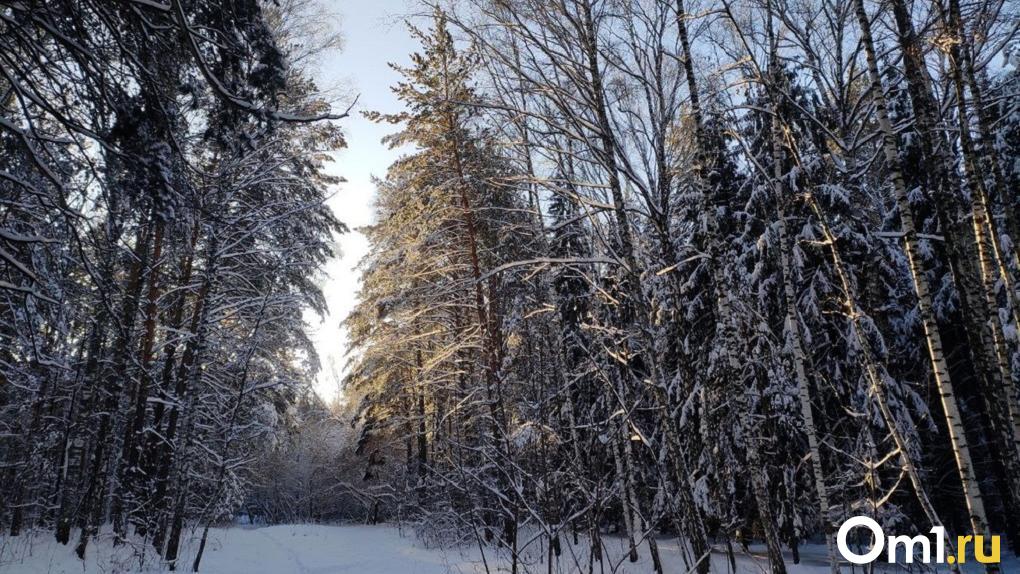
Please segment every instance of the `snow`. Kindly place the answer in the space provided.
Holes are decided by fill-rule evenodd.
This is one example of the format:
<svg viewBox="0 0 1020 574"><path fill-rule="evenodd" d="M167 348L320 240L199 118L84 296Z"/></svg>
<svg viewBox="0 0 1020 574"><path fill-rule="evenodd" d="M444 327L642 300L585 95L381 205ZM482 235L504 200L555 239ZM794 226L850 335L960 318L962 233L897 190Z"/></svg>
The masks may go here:
<svg viewBox="0 0 1020 574"><path fill-rule="evenodd" d="M447 549L427 547L410 533L391 526L279 525L259 528L237 527L212 529L200 569L201 573L220 574L477 574L487 572L476 546ZM166 569L151 554L140 564L135 547L124 545L114 548L108 536L101 536L98 543L91 546L84 564L73 555L73 544L64 547L56 543L48 531L14 538L0 537L0 574L120 574L162 572ZM624 540L606 535L607 559L602 570L596 562L594 572L614 572L651 574L653 570L646 545L640 548L641 560L634 564L626 560ZM572 547L569 535L562 538L564 550L553 570L560 573L588 572L588 552L584 545ZM830 571L824 564L824 547L808 544L801 549L802 563L794 566L788 556L787 566L790 574L826 574ZM683 574L688 571L679 555L676 540L662 538L658 542L666 573ZM536 542L522 560L519 572L549 572L543 551L545 543ZM757 558L738 553L738 574L767 573L767 565L761 557L762 549L752 545L751 550ZM177 571L189 572L200 531L191 532ZM510 572L507 556L496 557L493 549L487 547L485 557L490 573ZM712 556L712 572L731 574L725 554L718 552ZM1011 558L1011 566L1004 565L1004 571L1015 571L1016 561Z"/></svg>

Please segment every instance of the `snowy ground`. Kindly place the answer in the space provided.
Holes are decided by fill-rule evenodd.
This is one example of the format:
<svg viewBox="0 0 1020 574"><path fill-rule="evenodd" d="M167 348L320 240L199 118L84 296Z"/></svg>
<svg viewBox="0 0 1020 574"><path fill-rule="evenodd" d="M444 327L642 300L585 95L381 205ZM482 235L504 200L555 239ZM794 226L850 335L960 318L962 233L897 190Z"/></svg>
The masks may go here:
<svg viewBox="0 0 1020 574"><path fill-rule="evenodd" d="M213 530L200 569L202 573L219 574L473 574L489 572L509 572L508 561L487 551L484 563L477 548L442 549L428 548L411 535L403 535L393 526L375 526L281 525L261 528L236 527ZM143 564L133 548L122 546L116 549L105 539L92 546L84 564L74 556L72 549L55 543L50 532L11 538L0 537L0 574L103 574L163 571L163 567L150 556ZM594 574L615 572L652 574L653 570L646 547L641 548L642 559L637 563L626 562L622 540L607 537L611 559L602 564L594 563ZM565 545L563 556L553 564L553 572L589 572L587 549ZM802 550L802 565L789 567L791 574L821 574L830 572L821 559L824 553L821 548L809 546ZM674 541L663 539L659 543L666 574L683 574L687 572ZM739 574L764 573L766 564L744 554L738 557ZM523 573L548 573L548 563L536 552L519 571ZM712 572L731 573L726 556L719 554L712 557ZM193 538L184 554L180 570L189 573L195 545ZM1003 565L1003 572L1020 572L1020 564L1013 561Z"/></svg>

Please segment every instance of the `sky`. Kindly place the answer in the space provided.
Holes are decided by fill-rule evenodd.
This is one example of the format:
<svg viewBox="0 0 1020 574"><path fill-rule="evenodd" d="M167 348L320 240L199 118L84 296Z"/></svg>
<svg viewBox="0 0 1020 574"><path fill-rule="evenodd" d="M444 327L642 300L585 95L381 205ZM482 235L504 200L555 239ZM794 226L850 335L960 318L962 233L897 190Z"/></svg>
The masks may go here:
<svg viewBox="0 0 1020 574"><path fill-rule="evenodd" d="M374 176L381 177L399 154L380 142L382 137L393 131L394 126L374 124L361 116L362 111L398 112L402 106L389 89L400 77L387 64L391 62L405 64L410 61L409 55L418 49L401 20L413 10L409 0L320 0L344 36L344 48L338 52L326 55L320 63L316 76L321 87L336 86L358 99L350 117L340 121L349 147L334 154L335 160L326 170L347 180L333 190L329 205L351 231L338 239L340 256L328 263L322 287L331 312L321 320L313 312L305 315L311 327L310 334L323 365L314 387L322 398L329 401L338 395L338 385L346 364L347 337L340 324L355 304L358 287L358 273L354 268L367 252L367 240L356 228L373 222Z"/></svg>

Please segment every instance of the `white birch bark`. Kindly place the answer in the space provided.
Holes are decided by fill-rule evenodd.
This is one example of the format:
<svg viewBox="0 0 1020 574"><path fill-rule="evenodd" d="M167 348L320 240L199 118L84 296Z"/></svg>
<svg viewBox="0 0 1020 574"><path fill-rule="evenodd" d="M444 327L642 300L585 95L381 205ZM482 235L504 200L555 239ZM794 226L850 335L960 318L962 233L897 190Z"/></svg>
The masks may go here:
<svg viewBox="0 0 1020 574"><path fill-rule="evenodd" d="M950 71L955 91L960 143L963 159L964 174L972 193L972 218L984 299L989 312L988 320L994 347L996 364L1003 388L1003 398L1006 403L1013 451L1009 456L1015 461L1020 452L1020 407L1011 367L1012 354L1008 348L1002 324L998 316L997 277L1002 279L1007 303L1016 325L1020 328L1020 323L1012 278L998 241L999 232L989 206L983 177L979 169L973 140L971 140L966 88L962 67L967 56L969 42L960 18L958 0L950 0L950 22L945 23L958 33L960 44L954 43L948 51ZM1012 477L1011 483L1015 494L1020 494L1019 477Z"/></svg>
<svg viewBox="0 0 1020 574"><path fill-rule="evenodd" d="M823 211L814 198L809 194L806 199L810 208L818 220L844 297L844 304L851 322L851 329L864 357L865 374L869 384L871 394L874 398L896 448L901 467L908 477L921 507L932 526L945 528L934 507L921 480L920 474L911 457L908 441L899 428L887 400L884 369L880 369L869 341L866 336L866 329L862 322L863 313L857 302L857 297L839 252L835 236L830 229ZM952 543L947 534L946 539L947 548L952 548ZM953 572L959 572L958 566L953 565Z"/></svg>
<svg viewBox="0 0 1020 574"><path fill-rule="evenodd" d="M793 246L788 243L785 210L781 207L785 202L785 188L782 183L782 168L779 155L780 146L778 130L774 130L776 134L773 142L775 187L780 205L777 224L779 239L779 254L786 307L786 320L792 342L792 357L802 415L810 453L814 486L819 500L819 507L830 565L831 574L839 574L840 570L834 542L833 528L831 522L829 499L820 455L819 436L812 408L810 387L806 370L806 356L803 347L793 282L794 278L789 251Z"/></svg>
<svg viewBox="0 0 1020 574"><path fill-rule="evenodd" d="M786 312L786 322L792 341L792 357L805 433L807 437L812 467L812 477L819 504L819 508L831 574L839 574L840 570L836 551L830 514L830 505L820 453L818 430L814 420L809 383L806 366L807 361L803 346L795 292L793 268L790 261L790 251L794 246L788 242L785 209L787 201L787 192L783 182L784 170L784 160L783 135L780 122L779 97L775 91L782 88L782 80L777 42L774 34L770 2L769 7L769 50L773 84L771 90L773 116L771 134L773 170L772 174L778 208L777 228L779 243L779 255Z"/></svg>
<svg viewBox="0 0 1020 574"><path fill-rule="evenodd" d="M895 197L900 214L905 249L918 300L918 306L927 344L936 385L941 399L949 435L972 526L976 534L985 534L988 541L988 518L974 469L970 450L942 346L941 335L936 321L930 292L921 264L915 223L899 161L896 134L890 122L869 19L862 0L854 0L854 6L861 32L876 111L876 116L883 138L883 152L892 180ZM998 571L996 565L988 565L988 572Z"/></svg>

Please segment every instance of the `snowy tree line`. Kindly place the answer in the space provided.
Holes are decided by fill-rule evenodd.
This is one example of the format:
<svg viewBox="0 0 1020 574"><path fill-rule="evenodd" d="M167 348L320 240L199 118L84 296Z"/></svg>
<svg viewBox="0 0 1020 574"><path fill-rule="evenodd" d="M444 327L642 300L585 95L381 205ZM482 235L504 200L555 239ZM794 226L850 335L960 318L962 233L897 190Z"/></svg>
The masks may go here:
<svg viewBox="0 0 1020 574"><path fill-rule="evenodd" d="M391 516L413 517L424 534L495 549L511 556L514 571L526 550L545 547L550 560L584 539L591 554L570 557L581 571L603 571L600 537L616 531L630 539L632 561L646 551L660 571L656 536L676 536L691 568L705 573L713 546L734 551L752 540L764 542L772 572L785 573L784 556L809 539L825 540L836 573L835 528L851 515L872 515L892 532L925 532L940 524L957 534L1003 534L1004 545L1020 549L1020 404L1017 393L1020 257L1020 71L1017 3L1000 0L849 0L463 0L434 8L431 25L410 28L421 45L394 91L406 110L372 117L396 126L390 144L409 150L378 183L377 222L366 230L372 250L363 262L360 304L347 320L355 350L344 390L360 433L356 450L400 495L385 505Z"/></svg>
<svg viewBox="0 0 1020 574"><path fill-rule="evenodd" d="M373 249L363 262L360 304L345 322L355 347L344 386L347 421L306 391L317 364L302 313L326 309L316 281L342 225L323 203L335 179L325 173L326 152L345 145L328 100L311 79L314 57L338 44L308 0L21 0L0 6L0 526L9 537L44 528L83 557L98 535L151 548L172 568L180 567L182 537L197 540L188 568L198 569L210 526L241 514L262 521L409 519L429 540L466 543L508 556L515 572L534 568L535 549L589 572L617 569L601 538L620 535L662 572L656 540L677 538L691 570L707 572L709 553L764 542L772 572L783 573L805 540L824 540L837 573L833 531L846 517L868 514L894 532L996 533L1014 550L1020 547L1020 336L1020 112L1019 5L1009 0L698 0L462 0L430 8L430 25L410 28L421 45L394 91L405 109L369 117L395 126L389 144L406 152L378 182L376 223L364 230Z"/></svg>
<svg viewBox="0 0 1020 574"><path fill-rule="evenodd" d="M0 530L13 537L30 528L48 529L83 557L101 528L111 526L115 543L140 539L176 567L184 529L198 528L203 549L209 524L228 519L259 482L260 463L286 438L296 403L305 396L318 362L305 330L304 311L326 309L317 281L343 226L324 202L335 179L324 172L329 152L345 145L328 100L311 80L308 64L340 41L306 0L261 1L163 0L27 0L0 5L0 511Z"/></svg>

